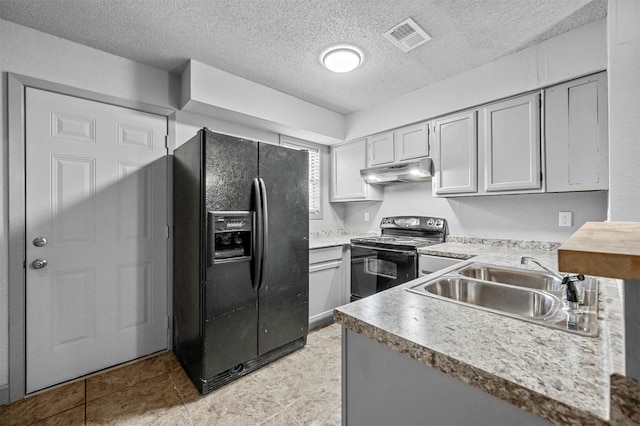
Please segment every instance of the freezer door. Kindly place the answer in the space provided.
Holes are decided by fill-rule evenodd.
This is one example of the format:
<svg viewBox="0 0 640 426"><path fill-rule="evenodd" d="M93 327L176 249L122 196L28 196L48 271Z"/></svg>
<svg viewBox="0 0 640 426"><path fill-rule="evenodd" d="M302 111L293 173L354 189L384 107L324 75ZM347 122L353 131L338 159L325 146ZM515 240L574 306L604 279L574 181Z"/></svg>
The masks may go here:
<svg viewBox="0 0 640 426"><path fill-rule="evenodd" d="M250 261L239 261L236 262L217 263L207 269L207 276L216 278L206 282L205 293L204 360L204 378L210 378L256 357L257 353L256 325L257 321L257 304L256 293L252 288L250 265Z"/></svg>
<svg viewBox="0 0 640 426"><path fill-rule="evenodd" d="M258 155L257 142L245 140L230 136L205 131L206 145L205 169L206 177L205 199L207 211L244 211L251 210L252 194L252 180L258 177Z"/></svg>
<svg viewBox="0 0 640 426"><path fill-rule="evenodd" d="M252 263L249 255L244 258L226 262L210 262L206 270L206 282L203 292L204 303L203 334L204 369L203 377L208 379L256 357L257 353L257 292L254 288L252 280ZM233 137L205 131L205 208L209 211L239 212L253 210L253 193L252 182L258 175L258 146L257 142L243 140ZM202 229L209 239L214 238L214 229ZM216 244L206 244L210 251ZM215 253L210 257L208 252L206 258L215 258Z"/></svg>
<svg viewBox="0 0 640 426"><path fill-rule="evenodd" d="M258 291L259 320L258 335L258 353L262 354L307 335L308 329L308 258L309 254L308 237L309 228L308 199L308 154L304 151L298 151L274 145L259 143L259 176L264 182L267 201L267 217L268 222L265 246L264 270L262 284Z"/></svg>

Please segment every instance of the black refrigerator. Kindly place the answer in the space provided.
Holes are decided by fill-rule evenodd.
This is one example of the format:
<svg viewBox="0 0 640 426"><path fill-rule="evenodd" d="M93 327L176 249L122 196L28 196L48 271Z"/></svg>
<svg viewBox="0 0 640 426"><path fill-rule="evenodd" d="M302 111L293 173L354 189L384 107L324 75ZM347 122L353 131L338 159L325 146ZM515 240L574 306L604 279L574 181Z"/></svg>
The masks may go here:
<svg viewBox="0 0 640 426"><path fill-rule="evenodd" d="M305 345L308 329L308 156L306 152L214 133L205 128L174 151L173 172L173 220L174 224L173 309L174 353L200 393L205 394L294 351Z"/></svg>

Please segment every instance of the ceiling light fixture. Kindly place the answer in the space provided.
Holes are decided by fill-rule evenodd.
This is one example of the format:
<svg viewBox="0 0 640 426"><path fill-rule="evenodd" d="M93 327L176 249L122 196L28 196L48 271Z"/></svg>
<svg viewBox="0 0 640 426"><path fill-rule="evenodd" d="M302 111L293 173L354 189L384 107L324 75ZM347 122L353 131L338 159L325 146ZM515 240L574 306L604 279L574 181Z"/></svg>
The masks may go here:
<svg viewBox="0 0 640 426"><path fill-rule="evenodd" d="M363 60L363 56L361 51L355 47L342 45L333 47L323 52L321 59L323 66L331 71L338 73L345 73L353 70L360 66Z"/></svg>

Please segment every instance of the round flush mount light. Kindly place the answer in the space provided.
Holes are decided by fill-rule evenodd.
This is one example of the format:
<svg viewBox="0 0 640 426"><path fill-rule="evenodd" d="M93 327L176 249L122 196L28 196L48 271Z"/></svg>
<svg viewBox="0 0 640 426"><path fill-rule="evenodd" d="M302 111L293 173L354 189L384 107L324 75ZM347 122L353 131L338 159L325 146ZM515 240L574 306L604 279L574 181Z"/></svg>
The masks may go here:
<svg viewBox="0 0 640 426"><path fill-rule="evenodd" d="M354 47L341 45L343 46L335 46L324 51L321 56L321 61L324 67L336 73L345 73L353 70L360 66L363 60L363 55L361 51Z"/></svg>

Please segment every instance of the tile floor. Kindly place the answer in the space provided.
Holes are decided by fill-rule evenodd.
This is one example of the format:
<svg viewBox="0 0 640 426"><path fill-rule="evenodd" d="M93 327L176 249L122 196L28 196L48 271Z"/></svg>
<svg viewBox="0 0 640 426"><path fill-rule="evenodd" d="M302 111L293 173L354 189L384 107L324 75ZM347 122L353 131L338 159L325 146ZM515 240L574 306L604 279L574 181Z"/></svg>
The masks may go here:
<svg viewBox="0 0 640 426"><path fill-rule="evenodd" d="M339 425L341 420L341 368L340 325L334 324L310 332L306 346L296 352L205 396L200 396L170 351L100 374L88 377L0 408L0 425L88 425L107 424L142 425Z"/></svg>

